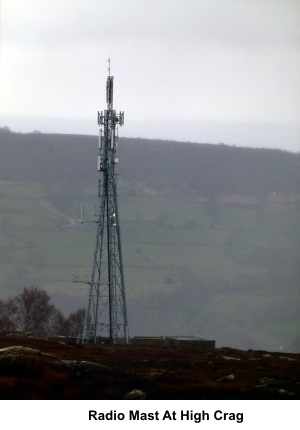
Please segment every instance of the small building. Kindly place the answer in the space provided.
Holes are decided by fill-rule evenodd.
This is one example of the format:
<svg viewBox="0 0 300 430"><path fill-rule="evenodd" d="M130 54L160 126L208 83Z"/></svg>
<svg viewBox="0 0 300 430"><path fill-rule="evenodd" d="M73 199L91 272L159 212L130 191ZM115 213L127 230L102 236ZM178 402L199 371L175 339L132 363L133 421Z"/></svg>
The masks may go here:
<svg viewBox="0 0 300 430"><path fill-rule="evenodd" d="M215 340L206 340L201 338L188 336L165 336L156 337L138 336L131 338L130 344L135 345L144 345L161 346L180 347L184 347L195 348L202 351L209 351L215 348Z"/></svg>

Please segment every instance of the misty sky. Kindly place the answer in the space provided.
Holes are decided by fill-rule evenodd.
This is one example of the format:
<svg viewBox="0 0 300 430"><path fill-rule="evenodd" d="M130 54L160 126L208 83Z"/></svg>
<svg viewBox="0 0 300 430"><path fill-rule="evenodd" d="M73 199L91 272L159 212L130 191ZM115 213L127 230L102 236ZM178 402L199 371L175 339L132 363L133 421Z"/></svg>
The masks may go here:
<svg viewBox="0 0 300 430"><path fill-rule="evenodd" d="M105 84L107 73L107 59L111 56L111 70L115 78L114 97L116 110L125 110L125 126L120 131L120 136L149 137L255 146L279 147L300 151L300 77L300 0L1 0L0 126L7 125L16 131L31 131L38 128L42 131L97 134L96 111L105 109Z"/></svg>

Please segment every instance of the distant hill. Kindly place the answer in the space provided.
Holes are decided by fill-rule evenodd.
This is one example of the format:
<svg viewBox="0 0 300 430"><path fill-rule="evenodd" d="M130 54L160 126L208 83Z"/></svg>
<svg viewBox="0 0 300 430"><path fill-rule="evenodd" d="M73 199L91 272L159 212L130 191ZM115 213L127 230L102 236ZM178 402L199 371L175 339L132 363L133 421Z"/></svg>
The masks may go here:
<svg viewBox="0 0 300 430"><path fill-rule="evenodd" d="M130 335L197 335L216 340L217 345L248 349L300 351L299 325L300 239L300 155L279 150L242 148L228 146L139 139L119 138L118 152L120 160L118 167L119 206ZM86 305L87 286L71 281L89 279L95 240L95 212L98 178L97 166L98 137L88 136L33 133L19 134L2 127L0 131L0 299L20 293L24 288L33 285L46 290L57 307L68 313ZM81 213L86 224L80 224Z"/></svg>
<svg viewBox="0 0 300 430"><path fill-rule="evenodd" d="M231 194L250 195L258 197L263 201L269 193L300 194L300 155L280 150L240 148L223 145L199 144L155 140L120 138L118 151L121 161L118 170L121 182L136 186L137 184L174 195L200 195L212 197L222 194ZM60 183L72 188L82 183L94 183L97 179L97 171L92 167L96 165L97 147L97 138L92 136L68 135L33 133L24 134L14 133L2 128L0 132L0 147L1 153L0 164L1 180L39 181L45 184Z"/></svg>

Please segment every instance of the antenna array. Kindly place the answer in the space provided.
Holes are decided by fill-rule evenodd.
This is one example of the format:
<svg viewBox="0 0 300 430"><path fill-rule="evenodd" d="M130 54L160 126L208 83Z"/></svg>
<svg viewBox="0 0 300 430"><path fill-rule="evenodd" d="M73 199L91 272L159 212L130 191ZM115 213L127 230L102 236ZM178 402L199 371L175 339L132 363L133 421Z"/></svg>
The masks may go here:
<svg viewBox="0 0 300 430"><path fill-rule="evenodd" d="M117 185L115 168L119 160L116 154L118 134L118 126L124 125L124 112L117 113L113 108L113 78L110 74L110 58L106 86L106 99L107 109L98 113L99 139L98 169L100 176L98 187L99 209L99 215L97 221L97 227L96 242L90 282L86 282L89 286L89 290L84 327L82 338L83 343L91 342L96 343L103 342L112 343L123 342L128 343L129 339L122 257L120 230L117 199Z"/></svg>

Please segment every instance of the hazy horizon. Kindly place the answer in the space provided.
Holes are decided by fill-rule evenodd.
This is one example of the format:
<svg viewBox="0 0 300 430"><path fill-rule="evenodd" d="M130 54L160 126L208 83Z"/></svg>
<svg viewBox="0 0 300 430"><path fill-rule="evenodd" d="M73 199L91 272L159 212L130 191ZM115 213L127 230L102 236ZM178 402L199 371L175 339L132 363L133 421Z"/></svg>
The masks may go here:
<svg viewBox="0 0 300 430"><path fill-rule="evenodd" d="M105 109L105 85L108 72L108 58L111 58L111 74L114 78L114 109L125 112L125 124L119 136L166 139L184 141L220 143L242 146L278 148L299 152L300 138L299 108L300 92L299 69L300 2L296 0L210 0L122 0L92 0L88 2L81 0L45 0L38 2L34 0L1 0L0 5L1 32L0 43L0 116L2 124L23 132L38 129L45 132L98 134L96 121L97 111Z"/></svg>
<svg viewBox="0 0 300 430"><path fill-rule="evenodd" d="M300 125L293 123L251 122L233 121L190 121L178 120L170 121L149 120L141 121L133 120L125 118L126 126L119 129L119 137L136 138L170 140L185 142L217 144L223 143L227 145L255 148L279 149L297 153L300 152ZM15 116L0 116L0 127L8 126L12 132L29 133L35 131L46 133L95 135L99 134L95 115L92 119L82 118L77 119L69 118L58 118Z"/></svg>

